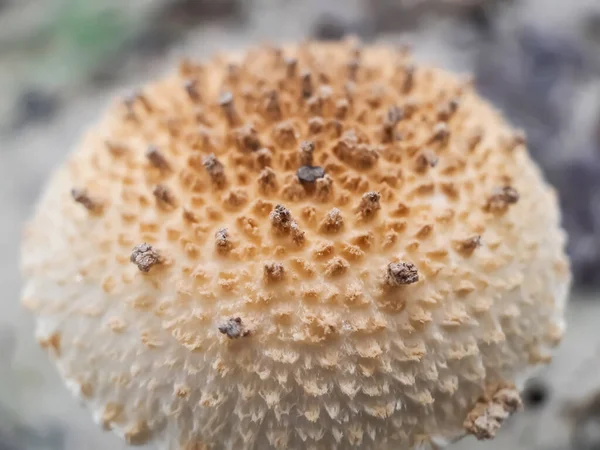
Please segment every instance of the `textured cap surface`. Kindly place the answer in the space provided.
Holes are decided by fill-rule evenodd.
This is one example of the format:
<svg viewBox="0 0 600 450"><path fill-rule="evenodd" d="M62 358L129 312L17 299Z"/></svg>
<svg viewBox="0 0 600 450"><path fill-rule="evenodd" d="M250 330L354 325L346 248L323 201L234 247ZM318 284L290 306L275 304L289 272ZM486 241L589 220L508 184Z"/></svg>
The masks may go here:
<svg viewBox="0 0 600 450"><path fill-rule="evenodd" d="M527 154L523 136L515 131L462 80L437 69L414 65L405 51L380 46L363 47L347 42L253 49L240 57L218 56L203 64L183 61L178 72L116 103L51 179L26 232L22 254L25 283L22 302L38 316L38 342L49 350L65 380L92 410L97 421L134 444L156 439L169 449L407 449L469 433L488 438L519 402L513 390L532 365L548 361L563 332L563 308L570 280L555 195Z"/></svg>

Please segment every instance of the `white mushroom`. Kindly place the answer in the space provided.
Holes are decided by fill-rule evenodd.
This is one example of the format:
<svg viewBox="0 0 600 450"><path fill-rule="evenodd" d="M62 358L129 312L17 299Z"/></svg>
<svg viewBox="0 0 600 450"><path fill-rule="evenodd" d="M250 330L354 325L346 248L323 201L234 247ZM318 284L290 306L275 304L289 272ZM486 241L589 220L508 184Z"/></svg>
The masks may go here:
<svg viewBox="0 0 600 450"><path fill-rule="evenodd" d="M36 316L38 342L50 352L62 376L103 427L116 431L132 444L155 441L164 449L408 449L469 434L490 438L505 418L519 407L518 389L533 365L548 362L564 331L563 312L570 280L556 199L523 145L506 145L515 132L467 85L444 71L413 64L405 52L381 46L309 43L282 49L258 48L243 57L184 66L182 71L146 87L125 105L117 104L49 181L23 243L24 303Z"/></svg>

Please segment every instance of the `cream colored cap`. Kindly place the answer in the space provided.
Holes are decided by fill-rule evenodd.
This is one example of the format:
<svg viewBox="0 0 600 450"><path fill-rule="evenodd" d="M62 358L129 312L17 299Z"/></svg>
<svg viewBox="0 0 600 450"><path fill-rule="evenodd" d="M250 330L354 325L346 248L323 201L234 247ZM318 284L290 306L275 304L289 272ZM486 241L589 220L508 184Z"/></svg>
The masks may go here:
<svg viewBox="0 0 600 450"><path fill-rule="evenodd" d="M435 68L416 66L404 50L346 42L337 44L309 43L281 48L256 48L240 56L221 55L205 63L182 62L179 72L146 87L114 106L50 180L26 233L22 252L25 281L23 302L37 317L37 337L55 360L62 376L105 428L114 430L134 444L155 440L165 449L364 449L409 449L471 433L487 439L520 403L515 389L533 364L546 363L563 333L563 310L570 281L556 197L528 155L523 135L513 130L465 81Z"/></svg>

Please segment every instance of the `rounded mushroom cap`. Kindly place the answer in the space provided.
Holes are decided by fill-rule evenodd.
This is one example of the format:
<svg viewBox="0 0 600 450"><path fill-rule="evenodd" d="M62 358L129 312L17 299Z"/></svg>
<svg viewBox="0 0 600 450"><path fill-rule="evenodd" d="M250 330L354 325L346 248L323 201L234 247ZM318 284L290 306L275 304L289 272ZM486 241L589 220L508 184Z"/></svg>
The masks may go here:
<svg viewBox="0 0 600 450"><path fill-rule="evenodd" d="M438 69L414 65L405 51L381 46L362 47L348 42L336 44L310 43L283 48L257 48L237 57L220 56L202 64L184 61L178 72L117 103L50 181L26 232L22 253L25 282L23 303L36 314L38 342L48 349L69 386L88 405L98 422L135 444L153 440L170 449L408 449L470 433L486 439L519 404L517 387L530 366L548 361L564 330L563 311L570 280L555 195L527 154L523 136L510 128L467 82Z"/></svg>

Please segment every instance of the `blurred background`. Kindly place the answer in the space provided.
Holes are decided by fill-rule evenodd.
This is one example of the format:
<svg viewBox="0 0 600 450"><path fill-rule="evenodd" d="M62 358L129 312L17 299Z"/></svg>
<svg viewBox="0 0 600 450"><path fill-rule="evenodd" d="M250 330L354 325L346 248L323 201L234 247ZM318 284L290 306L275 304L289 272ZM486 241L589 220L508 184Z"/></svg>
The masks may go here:
<svg viewBox="0 0 600 450"><path fill-rule="evenodd" d="M452 447L460 449L495 449L600 450L600 0L118 0L0 0L0 345L0 450L92 450L125 448L118 438L99 430L66 391L46 357L33 342L31 320L19 307L18 245L22 223L31 212L36 197L51 168L63 159L83 129L99 116L111 97L166 72L182 54L203 57L217 50L236 49L267 41L281 42L308 37L333 40L353 33L367 42L383 41L411 44L418 60L434 63L454 71L474 73L478 90L504 111L512 122L528 131L530 150L560 194L576 281L568 313L569 332L553 363L528 384L524 393L525 411L512 419L495 441L483 444L467 439Z"/></svg>

